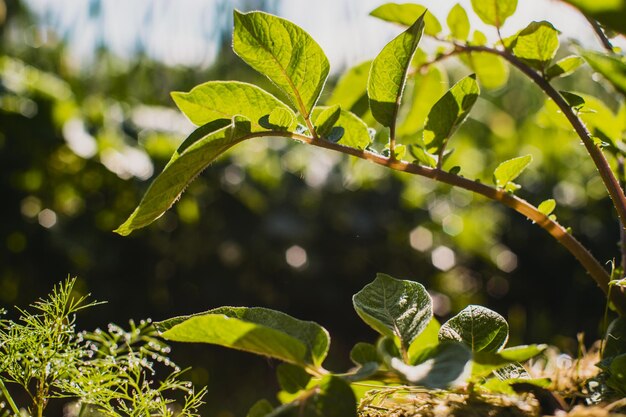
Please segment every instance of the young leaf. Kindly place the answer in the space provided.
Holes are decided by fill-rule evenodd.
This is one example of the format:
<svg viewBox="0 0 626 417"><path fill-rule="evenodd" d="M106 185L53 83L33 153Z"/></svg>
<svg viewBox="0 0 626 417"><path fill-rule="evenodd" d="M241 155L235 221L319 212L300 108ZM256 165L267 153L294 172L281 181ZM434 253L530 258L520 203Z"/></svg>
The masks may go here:
<svg viewBox="0 0 626 417"><path fill-rule="evenodd" d="M430 65L425 74L416 74L413 78L413 85L410 109L402 122L398 127L398 133L401 135L409 135L414 134L422 130L429 112L436 102L445 94L449 87L448 78L446 72L436 65Z"/></svg>
<svg viewBox="0 0 626 417"><path fill-rule="evenodd" d="M585 61L581 57L572 55L564 58L558 61L546 70L546 77L550 80L554 78L567 76L571 74L582 65Z"/></svg>
<svg viewBox="0 0 626 417"><path fill-rule="evenodd" d="M353 67L342 75L332 93L325 104L331 106L336 104L340 105L342 109L350 111L356 114L361 114L366 110L367 102L364 107L360 105L362 101L367 101L367 82L372 61L366 61Z"/></svg>
<svg viewBox="0 0 626 417"><path fill-rule="evenodd" d="M295 114L282 102L269 93L254 85L235 81L210 81L194 87L190 92L172 92L171 96L178 107L194 124L200 126L216 120L225 119L230 120L236 115L246 116L252 123L252 131L259 131L265 129L258 123L261 118L268 115L277 109L285 114L288 114L295 119Z"/></svg>
<svg viewBox="0 0 626 417"><path fill-rule="evenodd" d="M262 12L255 12L243 13L235 10L234 17L233 49L241 58L253 68L267 77L286 93L303 117L307 119L321 92L329 72L329 62L321 48L308 33L298 26L287 20Z"/></svg>
<svg viewBox="0 0 626 417"><path fill-rule="evenodd" d="M364 365L370 362L381 362L377 352L376 346L368 343L358 342L352 349L350 353L350 358L353 363L357 365Z"/></svg>
<svg viewBox="0 0 626 417"><path fill-rule="evenodd" d="M471 0L472 7L475 12L483 22L489 25L500 27L504 24L507 18L511 16L515 12L517 5L517 0Z"/></svg>
<svg viewBox="0 0 626 417"><path fill-rule="evenodd" d="M452 340L462 342L469 346L472 352L498 352L506 343L508 339L508 325L505 319L497 313L484 307L471 304L443 325L440 330L439 335L439 340Z"/></svg>
<svg viewBox="0 0 626 417"><path fill-rule="evenodd" d="M222 307L190 316L183 316L156 323L154 325L164 339L173 341L215 344L279 359L300 366L320 366L327 354L330 341L327 331L316 323L296 319L283 313L264 308Z"/></svg>
<svg viewBox="0 0 626 417"><path fill-rule="evenodd" d="M583 53L584 59L588 62L590 66L608 80L618 92L619 92L626 97L626 61L622 58L615 56L592 51L587 51Z"/></svg>
<svg viewBox="0 0 626 417"><path fill-rule="evenodd" d="M423 361L415 365L409 365L403 362L398 357L390 357L388 366L400 374L405 381L413 385L417 385L426 387L430 389L445 389L459 385L465 382L470 375L471 351L461 343L447 341L438 344L426 350L429 351L422 357Z"/></svg>
<svg viewBox="0 0 626 417"><path fill-rule="evenodd" d="M497 187L505 187L519 176L533 160L532 155L524 155L526 156L517 157L500 163L494 172L494 181Z"/></svg>
<svg viewBox="0 0 626 417"><path fill-rule="evenodd" d="M433 154L438 154L444 150L448 140L454 133L459 126L464 122L477 99L480 92L475 75L470 75L460 80L434 105L429 114L426 123L423 134L423 140L427 151Z"/></svg>
<svg viewBox="0 0 626 417"><path fill-rule="evenodd" d="M470 25L469 21L468 16L465 10L461 5L457 3L450 11L447 18L447 24L450 30L452 37L455 39L463 41L467 40L470 32Z"/></svg>
<svg viewBox="0 0 626 417"><path fill-rule="evenodd" d="M277 368L277 378L281 389L289 393L293 394L306 388L312 376L306 372L302 367L288 363L280 363Z"/></svg>
<svg viewBox="0 0 626 417"><path fill-rule="evenodd" d="M338 142L343 145L359 149L364 149L369 145L371 141L367 125L358 117L349 111L341 110L338 118L329 132L328 140L333 139L333 135L340 134ZM318 118L331 107L318 106L314 108L312 114L312 119L316 125L319 123Z"/></svg>
<svg viewBox="0 0 626 417"><path fill-rule="evenodd" d="M516 56L534 68L544 71L547 66L553 59L559 46L558 31L554 28L552 24L546 21L532 22L524 29L510 39L505 40L505 44L510 51Z"/></svg>
<svg viewBox="0 0 626 417"><path fill-rule="evenodd" d="M315 118L315 129L317 133L320 137L324 137L328 136L328 135L339 119L341 113L341 109L339 105L335 105L333 106L327 107L320 111L318 115Z"/></svg>
<svg viewBox="0 0 626 417"><path fill-rule="evenodd" d="M423 361L422 355L428 350L439 343L438 334L441 326L438 320L433 317L430 321L427 326L422 332L409 346L408 353L409 364L415 364Z"/></svg>
<svg viewBox="0 0 626 417"><path fill-rule="evenodd" d="M411 61L422 35L424 14L422 15L404 32L387 44L372 63L369 76L367 89L371 111L375 119L384 126L394 131L397 114L405 84L407 72Z"/></svg>
<svg viewBox="0 0 626 417"><path fill-rule="evenodd" d="M538 209L540 212L547 216L548 216L553 212L556 207L556 201L553 199L548 199L539 204Z"/></svg>
<svg viewBox="0 0 626 417"><path fill-rule="evenodd" d="M585 105L585 99L579 95L570 92L564 91L559 91L559 92L563 97L569 106L576 109L580 108Z"/></svg>
<svg viewBox="0 0 626 417"><path fill-rule="evenodd" d="M360 317L371 327L383 335L397 338L405 353L411 344L426 327L433 316L432 309L432 300L422 285L416 282L395 279L385 274L378 274L375 280L366 286L353 297L354 308Z"/></svg>
<svg viewBox="0 0 626 417"><path fill-rule="evenodd" d="M420 163L425 166L433 168L437 167L437 160L435 156L427 152L419 146L415 145L410 145L409 150L410 154Z"/></svg>
<svg viewBox="0 0 626 417"><path fill-rule="evenodd" d="M269 401L265 399L261 399L254 404L247 413L246 417L264 417L272 412L274 408Z"/></svg>
<svg viewBox="0 0 626 417"><path fill-rule="evenodd" d="M423 6L418 4L406 3L407 4L387 3L378 7L369 14L382 20L406 26L411 26L420 16L424 15L425 33L431 36L435 36L442 31L442 27L438 19Z"/></svg>

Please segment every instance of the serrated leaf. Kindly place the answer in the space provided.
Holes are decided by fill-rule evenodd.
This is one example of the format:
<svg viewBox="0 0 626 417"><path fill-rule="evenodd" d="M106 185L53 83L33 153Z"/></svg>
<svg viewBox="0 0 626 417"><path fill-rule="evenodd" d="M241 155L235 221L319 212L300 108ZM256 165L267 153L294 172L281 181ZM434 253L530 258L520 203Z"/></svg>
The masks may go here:
<svg viewBox="0 0 626 417"><path fill-rule="evenodd" d="M318 99L329 73L329 62L321 48L310 35L301 28L290 21L262 12L255 12L243 13L235 10L234 17L233 50L250 66L268 78L284 91L304 118L308 119L310 112Z"/></svg>
<svg viewBox="0 0 626 417"><path fill-rule="evenodd" d="M477 76L480 86L489 90L495 90L505 86L509 78L509 68L502 57L493 54L481 52L471 52L473 53L460 55L460 60L472 70ZM474 44L478 44L475 39Z"/></svg>
<svg viewBox="0 0 626 417"><path fill-rule="evenodd" d="M470 75L460 80L454 85L438 100L429 113L423 133L423 140L426 150L433 154L439 154L445 147L449 139L465 120L476 101L480 92L475 75Z"/></svg>
<svg viewBox="0 0 626 417"><path fill-rule="evenodd" d="M433 315L432 310L432 301L430 296L422 285L416 282L395 279L385 274L378 274L375 280L353 296L353 305L358 315L371 327L383 335L390 337L397 338L405 352L411 344L427 326Z"/></svg>
<svg viewBox="0 0 626 417"><path fill-rule="evenodd" d="M331 106L336 104L340 105L342 109L350 111L358 115L364 113L367 109L367 83L372 60L361 63L351 68L341 76L331 95L326 102L326 105Z"/></svg>
<svg viewBox="0 0 626 417"><path fill-rule="evenodd" d="M277 368L277 379L282 390L292 394L305 389L311 379L311 375L309 374L300 366L289 363L280 363Z"/></svg>
<svg viewBox="0 0 626 417"><path fill-rule="evenodd" d="M407 73L413 56L421 38L424 25L423 20L425 15L422 15L404 32L387 44L372 63L369 76L367 90L371 112L374 118L382 125L395 131L396 119L403 91L405 86Z"/></svg>
<svg viewBox="0 0 626 417"><path fill-rule="evenodd" d="M350 353L350 358L353 363L357 365L363 365L370 362L380 362L377 351L376 346L369 343L359 342L352 349Z"/></svg>
<svg viewBox="0 0 626 417"><path fill-rule="evenodd" d="M452 340L462 342L469 346L472 352L498 352L506 343L508 339L508 325L505 319L497 313L484 307L476 305L470 305L448 321L441 328L439 334L439 340Z"/></svg>
<svg viewBox="0 0 626 417"><path fill-rule="evenodd" d="M585 99L579 95L570 92L564 91L559 91L559 92L563 97L569 106L573 108L579 108L585 105Z"/></svg>
<svg viewBox="0 0 626 417"><path fill-rule="evenodd" d="M425 33L433 37L442 31L442 27L437 18L422 5L410 3L401 4L395 3L387 3L378 7L369 14L382 20L406 26L411 26L420 16L424 15Z"/></svg>
<svg viewBox="0 0 626 417"><path fill-rule="evenodd" d="M339 143L343 145L359 149L364 149L370 144L371 140L367 125L358 117L349 111L341 110L338 120L334 124L334 126L329 133L328 139ZM312 119L315 123L321 113L329 108L324 106L314 107L312 114ZM338 140L332 140L336 137L335 135L340 134Z"/></svg>
<svg viewBox="0 0 626 417"><path fill-rule="evenodd" d="M570 75L584 63L584 59L581 57L572 55L564 58L558 61L546 70L546 77L550 80L559 77L564 77Z"/></svg>
<svg viewBox="0 0 626 417"><path fill-rule="evenodd" d="M243 115L252 121L251 131L259 131L264 129L259 123L260 119L274 111L280 111L295 118L295 115L288 106L269 93L254 85L246 83L233 81L210 81L194 87L190 92L172 92L171 96L178 107L194 124L201 126L216 120L225 119L230 121L235 115Z"/></svg>
<svg viewBox="0 0 626 417"><path fill-rule="evenodd" d="M531 22L527 27L511 38L505 40L505 45L514 55L522 60L532 67L543 71L553 59L559 46L558 31L554 28L552 24L546 21Z"/></svg>
<svg viewBox="0 0 626 417"><path fill-rule="evenodd" d="M413 365L423 361L422 355L431 348L439 343L438 334L441 326L438 320L433 316L426 327L410 345L408 351L408 363Z"/></svg>
<svg viewBox="0 0 626 417"><path fill-rule="evenodd" d="M564 0L577 7L586 15L598 21L613 30L626 35L626 2L619 0L609 1L587 0Z"/></svg>
<svg viewBox="0 0 626 417"><path fill-rule="evenodd" d="M264 417L272 412L274 408L269 401L265 399L261 399L254 404L247 413L246 417Z"/></svg>
<svg viewBox="0 0 626 417"><path fill-rule="evenodd" d="M504 187L518 177L527 167L533 161L532 155L524 155L526 156L517 157L500 163L494 172L494 181L497 187Z"/></svg>
<svg viewBox="0 0 626 417"><path fill-rule="evenodd" d="M320 366L327 354L330 341L327 331L316 323L308 321L302 321L280 312L264 308L222 307L190 316L178 317L155 323L155 327L164 339L172 341L215 344L279 359L300 366Z"/></svg>
<svg viewBox="0 0 626 417"><path fill-rule="evenodd" d="M507 18L514 14L517 7L517 0L471 0L472 7L475 12L483 22L489 25L500 27L504 24Z"/></svg>
<svg viewBox="0 0 626 417"><path fill-rule="evenodd" d="M452 37L455 39L463 41L467 40L470 32L470 25L468 16L465 10L461 5L457 3L450 11L447 17L447 24L450 30Z"/></svg>
<svg viewBox="0 0 626 417"><path fill-rule="evenodd" d="M399 374L407 382L414 385L424 386L430 389L445 389L451 387L457 386L465 382L470 375L470 367L471 353L468 348L458 342L445 341L429 348L427 353L422 357L423 361L415 365L409 365L403 362L398 357L389 357L388 366Z"/></svg>
<svg viewBox="0 0 626 417"><path fill-rule="evenodd" d="M626 354L626 318L620 317L611 322L607 330L605 339L605 343L602 354L602 358L607 358L617 356L622 354Z"/></svg>
<svg viewBox="0 0 626 417"><path fill-rule="evenodd" d="M317 133L320 137L325 137L328 135L339 119L341 113L341 109L339 105L333 105L325 108L319 112L314 121L315 125L315 129Z"/></svg>
<svg viewBox="0 0 626 417"><path fill-rule="evenodd" d="M617 56L591 51L587 51L583 53L584 59L588 62L591 67L609 81L617 91L626 97L626 63L623 58Z"/></svg>
<svg viewBox="0 0 626 417"><path fill-rule="evenodd" d="M406 116L398 127L398 134L403 135L408 135L415 134L423 129L429 112L435 104L448 90L449 86L447 74L438 65L431 65L424 74L417 73L413 78L413 85L410 108Z"/></svg>
<svg viewBox="0 0 626 417"><path fill-rule="evenodd" d="M556 201L553 199L548 199L540 203L538 207L538 211L547 216L548 216L553 212L556 207Z"/></svg>

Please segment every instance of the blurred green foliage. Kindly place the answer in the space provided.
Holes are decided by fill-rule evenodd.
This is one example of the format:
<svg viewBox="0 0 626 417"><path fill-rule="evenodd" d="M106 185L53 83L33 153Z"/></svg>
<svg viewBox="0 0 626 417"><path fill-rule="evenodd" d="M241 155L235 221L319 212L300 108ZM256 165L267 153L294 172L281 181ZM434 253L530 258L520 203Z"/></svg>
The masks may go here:
<svg viewBox="0 0 626 417"><path fill-rule="evenodd" d="M502 313L510 322L512 342L550 342L575 351L575 333L584 330L590 339L598 337L604 298L574 259L544 232L514 213L468 193L336 155L278 139L253 141L239 146L204 172L179 202L154 225L124 239L110 232L133 210L153 174L158 173L191 126L175 109L168 95L171 90L184 91L208 79L250 80L274 92L275 88L253 74L226 48L210 69L168 67L143 55L127 63L102 48L88 71L69 65L63 41L53 41L34 49L15 36L36 24L20 1L7 1L6 18L0 25L0 216L0 305L25 305L69 274L79 276L76 289L110 302L86 314L81 328L150 317L157 319L204 310L220 305L255 305L276 309L324 325L334 337L329 363L345 369L350 346L368 332L365 325L355 327L349 297L381 271L420 282L433 291L435 313L447 317L469 303L480 303ZM556 215L604 262L618 256L618 233L611 205L585 151L541 93L514 70L505 86L482 94L468 121L455 136L450 164L463 166L463 175L491 182L491 173L500 162L521 155L532 154L534 162L517 181L524 186L518 194L536 204L551 197L557 201ZM207 403L213 415L241 415L256 398L274 393L273 363L212 347L175 346L173 354L179 364L194 367L191 376L198 384L208 384ZM623 134L616 126L626 126L626 112L606 85L593 81L588 66L557 82L559 89L580 93L590 110L586 121L608 136ZM461 66L445 66L451 83L468 74ZM269 381L265 386L245 385L246 381Z"/></svg>

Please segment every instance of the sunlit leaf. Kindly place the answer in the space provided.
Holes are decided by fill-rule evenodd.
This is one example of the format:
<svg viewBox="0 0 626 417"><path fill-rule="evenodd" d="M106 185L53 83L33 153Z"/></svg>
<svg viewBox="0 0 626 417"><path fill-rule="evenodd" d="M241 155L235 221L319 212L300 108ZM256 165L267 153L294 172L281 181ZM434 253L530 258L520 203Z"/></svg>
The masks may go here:
<svg viewBox="0 0 626 417"><path fill-rule="evenodd" d="M538 355L546 349L548 345L523 345L505 349L499 352L487 351L475 352L473 356L472 376L476 378L485 377L495 371L505 367L508 365L526 361Z"/></svg>
<svg viewBox="0 0 626 417"><path fill-rule="evenodd" d="M395 279L385 274L378 274L375 280L366 286L353 297L354 308L360 317L371 327L383 335L399 339L400 344L406 351L410 345L427 326L432 317L432 300L422 285L416 282Z"/></svg>
<svg viewBox="0 0 626 417"><path fill-rule="evenodd" d="M470 31L470 25L469 21L468 16L465 10L461 5L457 3L450 11L447 18L447 24L450 30L452 37L459 40L464 41L468 38Z"/></svg>
<svg viewBox="0 0 626 417"><path fill-rule="evenodd" d="M518 157L505 161L498 165L494 172L494 181L497 187L504 187L515 180L527 167L532 161L532 155L527 155Z"/></svg>
<svg viewBox="0 0 626 417"><path fill-rule="evenodd" d="M341 109L339 105L335 105L333 106L326 107L317 114L314 121L316 131L319 136L324 137L328 136L328 135L339 119L341 113Z"/></svg>
<svg viewBox="0 0 626 417"><path fill-rule="evenodd" d="M592 51L587 51L582 55L592 68L599 73L609 81L617 91L626 96L626 63L623 58L616 56L601 53Z"/></svg>
<svg viewBox="0 0 626 417"><path fill-rule="evenodd" d="M302 366L320 366L327 354L330 341L327 331L316 323L299 320L280 312L264 308L222 307L195 315L178 317L156 323L155 326L165 340L214 344L280 359L290 363Z"/></svg>
<svg viewBox="0 0 626 417"><path fill-rule="evenodd" d="M473 52L468 54L464 54L460 56L461 61L469 67L476 75L481 87L490 90L496 90L506 85L509 77L509 68L503 58L493 54L481 52Z"/></svg>
<svg viewBox="0 0 626 417"><path fill-rule="evenodd" d="M368 83L368 93L370 108L375 119L384 126L394 130L399 106L406 81L407 72L416 49L421 38L424 25L422 14L409 28L386 45L372 63Z"/></svg>
<svg viewBox="0 0 626 417"><path fill-rule="evenodd" d="M548 216L553 212L556 207L556 201L553 199L547 199L539 204L538 209L541 213L547 216Z"/></svg>
<svg viewBox="0 0 626 417"><path fill-rule="evenodd" d="M497 352L502 349L508 339L508 325L505 319L497 313L484 307L475 305L470 305L448 321L441 328L439 334L439 340L452 340L462 342L469 346L472 352Z"/></svg>
<svg viewBox="0 0 626 417"><path fill-rule="evenodd" d="M398 127L398 133L401 135L407 135L414 134L423 129L429 112L436 102L445 94L449 87L448 82L448 78L446 72L436 65L431 65L424 74L416 74L413 78L413 87L410 107L408 112L401 123Z"/></svg>
<svg viewBox="0 0 626 417"><path fill-rule="evenodd" d="M372 61L366 61L351 68L342 75L339 80L331 95L325 103L330 106L337 104L340 105L342 109L350 111L358 115L365 111L367 107L367 82Z"/></svg>
<svg viewBox="0 0 626 417"><path fill-rule="evenodd" d="M422 361L421 358L421 354L439 343L438 334L441 326L438 320L434 316L426 327L410 345L408 351L409 364L415 364Z"/></svg>
<svg viewBox="0 0 626 417"><path fill-rule="evenodd" d="M364 149L369 145L371 141L367 125L358 117L349 111L341 110L338 118L328 133L328 140L336 138L338 142L343 145L359 149ZM316 125L319 115L331 107L320 106L314 108L312 115L312 119Z"/></svg>
<svg viewBox="0 0 626 417"><path fill-rule="evenodd" d="M534 68L544 71L554 57L559 46L558 31L554 28L552 24L546 21L532 22L524 29L512 37L505 40L505 45L514 55Z"/></svg>
<svg viewBox="0 0 626 417"><path fill-rule="evenodd" d="M233 49L241 58L253 68L267 77L286 93L295 107L305 119L309 117L310 112L317 101L329 73L329 62L321 48L310 35L298 26L287 20L262 12L255 12L243 13L235 10L234 18Z"/></svg>
<svg viewBox="0 0 626 417"><path fill-rule="evenodd" d="M586 15L600 22L615 31L626 35L626 1L622 0L564 0L582 10Z"/></svg>
<svg viewBox="0 0 626 417"><path fill-rule="evenodd" d="M570 75L584 63L584 61L582 57L572 55L564 58L558 61L546 70L546 75L548 79L551 79L559 77L564 77Z"/></svg>
<svg viewBox="0 0 626 417"><path fill-rule="evenodd" d="M425 26L424 30L426 34L434 36L441 32L442 27L438 19L423 6L418 4L410 3L401 4L395 3L386 3L373 10L370 15L379 19L405 26L412 26L416 20L426 12L424 19Z"/></svg>
<svg viewBox="0 0 626 417"><path fill-rule="evenodd" d="M514 14L517 7L517 0L471 0L472 7L475 12L483 22L489 25L500 27L504 24L507 18Z"/></svg>

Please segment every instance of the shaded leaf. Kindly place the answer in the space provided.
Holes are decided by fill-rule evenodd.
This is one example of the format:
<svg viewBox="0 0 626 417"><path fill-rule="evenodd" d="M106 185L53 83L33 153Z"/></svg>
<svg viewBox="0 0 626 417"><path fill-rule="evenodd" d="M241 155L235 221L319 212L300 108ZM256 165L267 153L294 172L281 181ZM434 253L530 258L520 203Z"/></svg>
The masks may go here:
<svg viewBox="0 0 626 417"><path fill-rule="evenodd" d="M617 56L591 51L587 51L583 53L584 60L585 59L593 69L599 73L609 81L617 91L626 96L626 63L623 58Z"/></svg>
<svg viewBox="0 0 626 417"><path fill-rule="evenodd" d="M327 331L316 323L299 320L280 312L262 308L230 307L223 307L190 316L177 317L154 324L164 339L181 342L209 343L246 351L279 359L301 366L320 366L327 354L330 341Z"/></svg>
<svg viewBox="0 0 626 417"><path fill-rule="evenodd" d="M247 413L246 417L264 417L268 414L272 412L274 408L269 401L265 399L261 399L254 404Z"/></svg>
<svg viewBox="0 0 626 417"><path fill-rule="evenodd" d="M406 351L410 345L426 327L432 317L432 301L429 295L421 284L415 282L395 279L385 274L378 274L375 280L366 286L353 297L354 308L360 317L371 327L383 335L398 339L402 348Z"/></svg>
<svg viewBox="0 0 626 417"><path fill-rule="evenodd" d="M317 114L314 121L315 125L315 129L318 135L326 138L339 119L341 113L341 109L339 105L334 105L332 106L326 107Z"/></svg>
<svg viewBox="0 0 626 417"><path fill-rule="evenodd" d="M407 73L412 58L422 35L424 24L422 14L409 28L386 45L372 63L369 76L367 92L369 98L370 108L375 119L384 126L395 130L396 117L405 85Z"/></svg>
<svg viewBox="0 0 626 417"><path fill-rule="evenodd" d="M297 123L295 116L292 111L282 108L275 108L270 114L261 118L259 124L264 128L273 130L278 131L292 131L296 129Z"/></svg>
<svg viewBox="0 0 626 417"><path fill-rule="evenodd" d="M505 187L519 176L533 160L532 155L524 155L526 156L517 157L500 163L494 171L494 181L497 187Z"/></svg>
<svg viewBox="0 0 626 417"><path fill-rule="evenodd" d="M411 26L420 16L424 15L425 33L429 35L434 36L441 32L442 27L438 19L423 6L418 4L408 3L403 4L393 3L387 3L378 7L369 14L372 16L390 22L399 24L405 26Z"/></svg>
<svg viewBox="0 0 626 417"><path fill-rule="evenodd" d="M331 95L325 103L330 106L337 104L340 105L342 109L350 111L358 115L365 109L356 108L363 99L367 100L367 82L372 61L365 61L351 68L341 76Z"/></svg>
<svg viewBox="0 0 626 417"><path fill-rule="evenodd" d="M358 117L349 111L341 110L339 116L332 129L329 131L327 139L331 140L335 138L337 134L340 134L336 141L343 145L359 149L364 149L370 144L371 140L367 125ZM312 115L312 120L316 123L319 116L330 107L319 106L314 108Z"/></svg>
<svg viewBox="0 0 626 417"><path fill-rule="evenodd" d="M602 354L604 358L614 357L622 354L626 354L626 318L620 317L611 322L607 330L607 333L605 339L605 343Z"/></svg>
<svg viewBox="0 0 626 417"><path fill-rule="evenodd" d="M469 346L472 352L498 352L506 343L508 339L508 325L505 319L497 313L484 307L476 305L470 305L448 321L441 328L439 334L439 340L452 340L462 342Z"/></svg>
<svg viewBox="0 0 626 417"><path fill-rule="evenodd" d="M514 14L517 6L517 0L471 0L472 7L475 12L483 22L489 25L500 27L504 24L507 18Z"/></svg>
<svg viewBox="0 0 626 417"><path fill-rule="evenodd" d="M426 150L433 154L439 154L445 147L448 140L465 120L476 101L480 92L475 75L470 75L460 80L438 100L429 113L423 133L423 140Z"/></svg>
<svg viewBox="0 0 626 417"><path fill-rule="evenodd" d="M558 61L546 70L546 75L549 80L554 78L567 76L573 73L577 69L584 63L584 59L578 56L573 55L564 58Z"/></svg>
<svg viewBox="0 0 626 417"><path fill-rule="evenodd" d="M352 349L350 353L350 358L353 363L357 365L363 365L370 362L380 362L377 351L376 346L369 343L359 342Z"/></svg>
<svg viewBox="0 0 626 417"><path fill-rule="evenodd" d="M465 10L461 5L457 3L450 11L447 18L447 24L450 30L452 37L459 40L464 41L468 38L470 31L470 25L469 21L468 16Z"/></svg>
<svg viewBox="0 0 626 417"><path fill-rule="evenodd" d="M576 94L570 92L564 91L559 91L559 92L563 97L570 107L575 108L579 108L585 105L585 101L584 98Z"/></svg>
<svg viewBox="0 0 626 417"><path fill-rule="evenodd" d="M505 40L505 44L510 51L516 56L532 67L543 71L554 57L559 46L558 31L554 28L552 24L546 21L531 22L527 27L511 38Z"/></svg>
<svg viewBox="0 0 626 417"><path fill-rule="evenodd" d="M301 28L290 21L262 12L255 12L243 13L235 10L234 17L233 49L241 58L253 68L267 77L286 93L297 110L307 119L321 92L329 72L329 62L321 48L310 35Z"/></svg>
<svg viewBox="0 0 626 417"><path fill-rule="evenodd" d="M277 368L277 379L282 390L293 394L306 388L312 376L309 374L300 366L289 363L280 363Z"/></svg>
<svg viewBox="0 0 626 417"><path fill-rule="evenodd" d="M581 0L564 0L577 7L588 16L600 22L615 31L626 35L626 2L619 0L615 1Z"/></svg>

